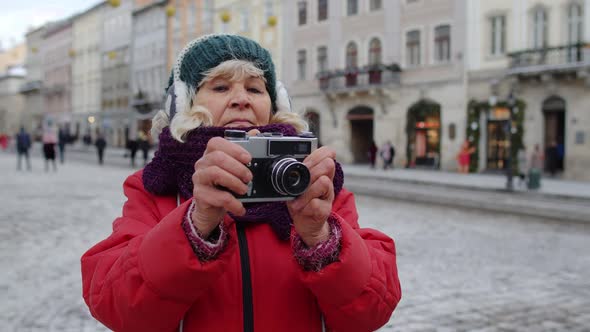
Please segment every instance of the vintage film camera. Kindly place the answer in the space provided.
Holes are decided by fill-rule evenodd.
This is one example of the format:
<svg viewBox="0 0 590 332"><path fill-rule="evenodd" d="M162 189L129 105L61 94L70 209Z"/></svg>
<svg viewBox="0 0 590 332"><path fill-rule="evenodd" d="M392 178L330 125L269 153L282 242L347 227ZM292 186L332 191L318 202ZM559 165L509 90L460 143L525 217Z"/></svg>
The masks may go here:
<svg viewBox="0 0 590 332"><path fill-rule="evenodd" d="M244 195L233 194L239 201L247 203L252 202L266 202L291 200L303 194L310 184L310 173L308 169L302 162L309 154L317 148L317 138L310 133L306 132L297 137L285 137L280 133L261 133L255 136L248 136L246 132L241 130L225 130L225 138L245 148L252 156L251 162L246 165L251 171L254 179L248 184L248 192Z"/></svg>

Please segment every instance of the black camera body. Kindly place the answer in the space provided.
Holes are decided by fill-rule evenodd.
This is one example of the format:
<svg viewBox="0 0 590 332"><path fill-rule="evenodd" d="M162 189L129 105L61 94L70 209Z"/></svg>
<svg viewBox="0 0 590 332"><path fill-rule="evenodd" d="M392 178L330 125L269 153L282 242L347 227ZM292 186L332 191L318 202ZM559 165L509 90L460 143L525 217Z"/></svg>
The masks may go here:
<svg viewBox="0 0 590 332"><path fill-rule="evenodd" d="M297 137L290 137L284 136L280 133L261 133L255 136L248 136L244 130L225 130L225 138L245 148L253 158L247 166L253 174L253 179L248 185L248 192L243 195L232 193L239 201L247 203L252 202L267 202L292 200L304 193L310 183L310 172L302 161L317 148L317 138L310 133L304 133Z"/></svg>

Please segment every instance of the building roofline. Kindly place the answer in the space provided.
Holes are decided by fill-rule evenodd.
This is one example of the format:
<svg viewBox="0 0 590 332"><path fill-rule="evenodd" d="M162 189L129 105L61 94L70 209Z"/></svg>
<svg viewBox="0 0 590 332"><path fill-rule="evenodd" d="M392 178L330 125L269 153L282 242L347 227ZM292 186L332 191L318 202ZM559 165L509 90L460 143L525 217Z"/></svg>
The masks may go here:
<svg viewBox="0 0 590 332"><path fill-rule="evenodd" d="M101 1L91 7L80 12L72 15L70 18L70 19L74 20L79 17L83 16L99 8L104 5L106 5L107 1L105 0L103 1Z"/></svg>
<svg viewBox="0 0 590 332"><path fill-rule="evenodd" d="M133 10L132 14L133 16L141 14L141 13L157 6L163 6L167 4L168 0L161 0L144 6L137 9Z"/></svg>

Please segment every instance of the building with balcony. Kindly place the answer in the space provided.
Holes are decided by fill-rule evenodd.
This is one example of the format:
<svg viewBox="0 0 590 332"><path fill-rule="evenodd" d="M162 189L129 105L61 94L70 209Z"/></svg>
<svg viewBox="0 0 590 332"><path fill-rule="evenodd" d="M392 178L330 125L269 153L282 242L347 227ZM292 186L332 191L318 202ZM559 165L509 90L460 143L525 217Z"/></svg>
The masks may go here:
<svg viewBox="0 0 590 332"><path fill-rule="evenodd" d="M70 128L72 121L71 92L72 82L72 58L74 54L72 47L72 21L70 17L61 21L51 23L46 26L42 41L40 56L42 60L43 74L43 90L42 90L44 109L44 124L56 124L66 128Z"/></svg>
<svg viewBox="0 0 590 332"><path fill-rule="evenodd" d="M130 115L133 111L131 106L130 71L132 23L132 13L134 6L134 0L122 0L116 6L109 4L104 7L101 34L101 112L98 124L98 128L104 132L108 145L122 147L126 144L126 134L130 125Z"/></svg>
<svg viewBox="0 0 590 332"><path fill-rule="evenodd" d="M34 131L39 134L42 124L44 111L43 94L43 61L41 48L43 45L42 39L45 33L45 26L42 26L29 31L26 35L26 54L25 67L27 71L25 81L21 87L20 92L24 98L24 120L23 125L28 132Z"/></svg>
<svg viewBox="0 0 590 332"><path fill-rule="evenodd" d="M535 145L547 152L546 171L554 169L565 178L590 180L587 170L590 166L590 116L586 106L590 101L588 94L590 86L590 49L586 42L590 32L590 1L561 0L555 1L468 1L469 86L468 97L471 103L480 106L479 119L473 119L473 127L478 129L473 137L478 148L477 157L479 170L505 170L510 146L510 137L505 124L512 119L512 136L516 135L518 140L512 142L515 150L522 142L530 156ZM506 108L507 97L511 94L524 108L524 115L512 114Z"/></svg>
<svg viewBox="0 0 590 332"><path fill-rule="evenodd" d="M17 133L20 126L25 125L24 100L24 96L20 94L20 89L25 80L26 71L23 67L14 65L5 69L5 71L0 73L0 134L7 134L11 136Z"/></svg>
<svg viewBox="0 0 590 332"><path fill-rule="evenodd" d="M101 109L101 83L102 37L103 13L107 5L106 2L102 2L73 17L72 30L73 35L72 48L72 120L73 124L72 135L79 138L86 134L90 134L94 139L98 125Z"/></svg>
<svg viewBox="0 0 590 332"><path fill-rule="evenodd" d="M131 89L132 93L131 106L133 110L130 116L128 139L133 141L137 138L140 131L149 134L151 127L151 120L159 109L163 109L164 89L168 80L169 72L167 68L167 18L175 16L175 9L167 8L168 1L156 1L152 3L137 5L133 13L133 28L131 49L132 53L131 66Z"/></svg>
<svg viewBox="0 0 590 332"><path fill-rule="evenodd" d="M285 40L293 41L283 47L283 76L297 111L304 113L322 144L327 144L336 149L339 160L346 162L368 163L367 152L373 141L379 146L388 141L392 142L396 150L395 165L401 166L451 169L455 167L455 156L461 141L456 134L465 121L465 90L463 58L465 14L463 1L442 1L426 0L384 1L366 0L332 1L291 1L282 12L285 23Z"/></svg>

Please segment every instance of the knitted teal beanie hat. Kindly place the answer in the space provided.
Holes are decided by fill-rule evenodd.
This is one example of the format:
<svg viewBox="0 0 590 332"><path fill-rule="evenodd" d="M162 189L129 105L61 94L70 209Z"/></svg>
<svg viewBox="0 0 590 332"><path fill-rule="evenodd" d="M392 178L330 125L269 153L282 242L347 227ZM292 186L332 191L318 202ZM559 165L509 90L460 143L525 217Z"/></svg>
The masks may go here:
<svg viewBox="0 0 590 332"><path fill-rule="evenodd" d="M255 66L263 71L266 82L266 88L270 96L273 112L277 111L277 83L274 65L269 51L253 40L242 36L226 34L211 34L196 39L187 44L179 54L168 83L167 92L172 101L172 105L167 104L167 113L171 119L175 113L191 108L191 100L204 76L205 72L228 60L243 60L252 62Z"/></svg>

